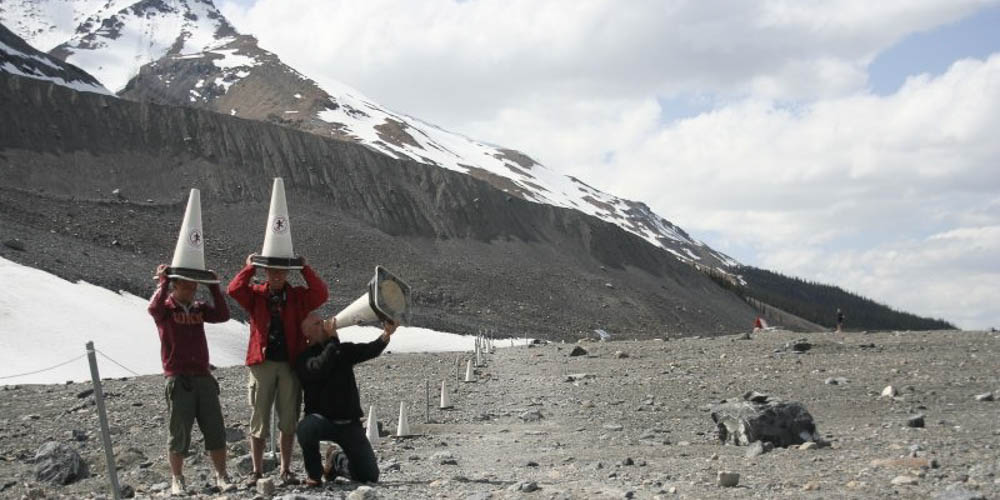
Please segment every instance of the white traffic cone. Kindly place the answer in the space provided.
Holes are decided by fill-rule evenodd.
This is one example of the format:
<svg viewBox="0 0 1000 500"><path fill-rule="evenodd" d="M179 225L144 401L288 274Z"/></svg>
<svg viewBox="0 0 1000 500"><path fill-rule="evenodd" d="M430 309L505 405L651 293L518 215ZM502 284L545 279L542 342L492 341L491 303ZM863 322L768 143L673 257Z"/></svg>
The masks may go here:
<svg viewBox="0 0 1000 500"><path fill-rule="evenodd" d="M475 382L475 376L472 365L472 360L468 360L467 363L466 373L465 377L464 382Z"/></svg>
<svg viewBox="0 0 1000 500"><path fill-rule="evenodd" d="M366 436L373 447L377 445L379 441L379 437L377 421L375 414L374 405L371 405L368 413L368 417L366 429Z"/></svg>
<svg viewBox="0 0 1000 500"><path fill-rule="evenodd" d="M440 401L439 409L448 409L452 408L449 395L447 391L446 381L442 380L441 386Z"/></svg>
<svg viewBox="0 0 1000 500"><path fill-rule="evenodd" d="M166 271L168 278L178 278L210 284L220 283L214 274L206 270L204 256L204 238L202 228L200 193L199 189L191 189L181 228L176 245L171 265Z"/></svg>
<svg viewBox="0 0 1000 500"><path fill-rule="evenodd" d="M299 269L303 267L301 258L294 255L290 225L284 187L282 178L274 178L270 207L262 252L251 260L255 266L279 269Z"/></svg>
<svg viewBox="0 0 1000 500"><path fill-rule="evenodd" d="M405 402L400 402L400 408L397 428L396 435L398 437L403 437L411 435L408 423L407 411L406 409Z"/></svg>

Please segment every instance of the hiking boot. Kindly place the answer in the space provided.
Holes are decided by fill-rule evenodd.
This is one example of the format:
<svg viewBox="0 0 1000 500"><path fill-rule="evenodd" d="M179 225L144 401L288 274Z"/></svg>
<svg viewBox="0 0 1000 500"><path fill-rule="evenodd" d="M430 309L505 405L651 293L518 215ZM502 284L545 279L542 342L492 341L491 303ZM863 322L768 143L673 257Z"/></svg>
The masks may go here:
<svg viewBox="0 0 1000 500"><path fill-rule="evenodd" d="M218 489L223 493L234 491L236 489L236 485L232 481L228 474L216 474L215 479L215 484Z"/></svg>
<svg viewBox="0 0 1000 500"><path fill-rule="evenodd" d="M171 495L176 496L186 495L186 487L185 480L183 476L172 476Z"/></svg>

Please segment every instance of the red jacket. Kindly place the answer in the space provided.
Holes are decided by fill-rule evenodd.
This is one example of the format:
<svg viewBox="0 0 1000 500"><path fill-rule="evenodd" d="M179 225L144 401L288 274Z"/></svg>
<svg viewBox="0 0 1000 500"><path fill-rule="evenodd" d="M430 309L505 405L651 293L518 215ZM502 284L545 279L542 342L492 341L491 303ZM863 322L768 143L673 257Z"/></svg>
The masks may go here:
<svg viewBox="0 0 1000 500"><path fill-rule="evenodd" d="M199 300L186 308L174 301L167 291L167 279L164 275L159 281L158 286L148 306L148 311L156 323L161 341L161 359L165 376L188 375L210 375L208 347L203 322L220 323L230 320L230 313L225 299L218 284L209 285L213 300L213 306Z"/></svg>
<svg viewBox="0 0 1000 500"><path fill-rule="evenodd" d="M250 314L251 330L246 359L247 366L259 364L265 360L265 351L271 316L268 308L267 283L254 285L251 280L257 268L249 264L237 274L228 286L228 294ZM294 367L297 356L306 349L305 337L301 329L301 324L307 314L322 305L328 298L327 285L308 265L301 270L308 287L296 287L286 284L286 304L282 311L285 337L290 363Z"/></svg>

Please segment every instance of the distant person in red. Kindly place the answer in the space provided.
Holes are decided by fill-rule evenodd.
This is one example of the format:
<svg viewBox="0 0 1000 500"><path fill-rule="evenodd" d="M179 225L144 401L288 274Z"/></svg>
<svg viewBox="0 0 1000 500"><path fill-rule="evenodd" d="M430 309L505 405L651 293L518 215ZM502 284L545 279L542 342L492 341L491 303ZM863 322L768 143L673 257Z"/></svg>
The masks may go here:
<svg viewBox="0 0 1000 500"><path fill-rule="evenodd" d="M838 307L836 317L836 332L841 334L844 320L844 315L841 309Z"/></svg>
<svg viewBox="0 0 1000 500"><path fill-rule="evenodd" d="M169 429L168 458L172 476L172 494L184 495L186 487L183 475L183 460L189 449L193 424L197 421L216 473L216 486L225 493L236 489L226 471L226 446L223 416L219 397L220 393L219 384L210 372L208 347L203 323L220 323L230 320L230 312L218 284L208 284L212 297L212 304L193 300L199 283L181 278L167 278L167 265L159 265L156 271L158 285L147 309L157 325L161 342L161 358L166 382L165 395L167 404Z"/></svg>
<svg viewBox="0 0 1000 500"><path fill-rule="evenodd" d="M327 285L301 257L301 272L307 287L287 285L288 269L254 263L255 254L249 254L244 267L229 284L228 293L249 313L251 330L246 360L249 371L249 397L251 408L250 436L253 471L246 485L252 486L262 477L264 444L269 432L272 404L277 409L281 463L280 480L286 484L298 484L297 480L289 468L301 402L301 386L294 369L294 363L307 346L300 326L307 314L324 303L328 297ZM258 265L265 268L266 280L263 284L252 284Z"/></svg>

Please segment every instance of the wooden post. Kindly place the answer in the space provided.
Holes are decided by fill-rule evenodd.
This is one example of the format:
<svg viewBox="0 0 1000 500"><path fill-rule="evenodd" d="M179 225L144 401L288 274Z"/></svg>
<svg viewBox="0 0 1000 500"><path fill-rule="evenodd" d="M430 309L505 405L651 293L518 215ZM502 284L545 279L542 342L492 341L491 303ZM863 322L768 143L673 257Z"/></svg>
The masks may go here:
<svg viewBox="0 0 1000 500"><path fill-rule="evenodd" d="M91 376L94 389L94 395L98 412L105 455L107 463L108 472L108 476L111 482L113 497L117 500L121 500L121 491L118 480L113 450L104 401L104 396L98 369L93 342L89 340L86 344L86 350L90 367Z"/></svg>

